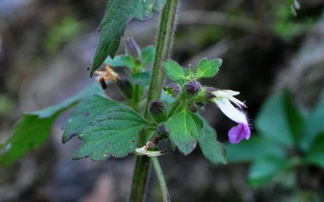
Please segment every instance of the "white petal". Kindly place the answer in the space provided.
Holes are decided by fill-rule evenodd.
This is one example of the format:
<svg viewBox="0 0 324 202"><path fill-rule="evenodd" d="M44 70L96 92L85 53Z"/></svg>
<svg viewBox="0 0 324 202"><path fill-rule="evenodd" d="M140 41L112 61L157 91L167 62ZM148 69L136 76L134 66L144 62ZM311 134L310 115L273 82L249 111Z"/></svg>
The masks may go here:
<svg viewBox="0 0 324 202"><path fill-rule="evenodd" d="M229 118L234 121L238 123L243 123L248 125L248 121L246 116L244 112L234 107L227 98L214 98L213 100L224 114Z"/></svg>
<svg viewBox="0 0 324 202"><path fill-rule="evenodd" d="M149 157L155 157L163 155L164 153L160 151L148 151L146 148L146 146L144 146L140 148L136 148L135 152L136 152L137 155L145 155Z"/></svg>
<svg viewBox="0 0 324 202"><path fill-rule="evenodd" d="M212 93L218 98L225 98L229 100L235 104L237 106L241 108L242 107L246 107L246 105L241 101L234 97L235 96L240 94L241 93L237 91L227 90L218 90Z"/></svg>

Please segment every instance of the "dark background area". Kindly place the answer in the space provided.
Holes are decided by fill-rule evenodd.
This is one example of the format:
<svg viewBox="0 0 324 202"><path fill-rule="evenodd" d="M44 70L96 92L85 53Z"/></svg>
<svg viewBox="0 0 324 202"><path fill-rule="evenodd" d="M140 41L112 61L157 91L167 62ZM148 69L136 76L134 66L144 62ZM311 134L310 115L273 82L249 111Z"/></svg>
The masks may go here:
<svg viewBox="0 0 324 202"><path fill-rule="evenodd" d="M182 0L179 10L178 25L172 57L184 65L197 64L200 58L207 56L209 58L221 57L225 62L216 78L204 80L203 83L226 89L241 91L239 98L246 101L249 107L248 112L253 128L253 121L263 102L270 94L284 88L290 88L295 100L301 108L307 109L313 107L323 91L324 83L324 0L300 0L301 8L297 16L293 16L289 6L285 0L262 1L258 0L202 0ZM91 82L86 67L91 61L97 44L98 36L96 29L104 12L105 0L0 0L0 142L4 142L11 132L11 128L23 112L28 112L46 107L59 102L77 92ZM50 140L38 150L30 153L12 166L0 168L0 202L54 201L65 202L76 201L89 202L126 201L130 187L133 165L133 155L123 159L110 159L103 162L93 162L87 159L75 161L71 160L73 150L79 143L77 139L64 145L61 142L63 118L57 121ZM246 202L269 201L291 201L289 189L272 184L253 190L246 182L247 164L236 164L213 166L202 157L200 151L196 150L190 155L186 157L177 152L161 157L161 163L165 172L172 198L174 202L221 201L227 202L238 201ZM141 23L134 21L127 28L125 36L133 36L142 47L154 44L158 15L152 19ZM207 105L206 117L215 128L221 141L227 142L226 132L233 124L222 116L216 107ZM147 201L160 201L159 187L152 171L149 184ZM124 51L123 44L120 48L120 53Z"/></svg>

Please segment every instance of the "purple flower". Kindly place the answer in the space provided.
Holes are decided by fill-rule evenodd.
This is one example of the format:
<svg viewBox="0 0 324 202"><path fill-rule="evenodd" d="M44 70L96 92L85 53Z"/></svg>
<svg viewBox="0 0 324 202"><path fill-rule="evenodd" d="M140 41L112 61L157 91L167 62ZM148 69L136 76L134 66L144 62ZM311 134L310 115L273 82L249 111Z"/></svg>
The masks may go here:
<svg viewBox="0 0 324 202"><path fill-rule="evenodd" d="M249 126L243 123L239 123L237 126L233 127L229 130L228 135L230 143L235 144L239 143L241 140L246 139L248 140L250 138L251 134L251 132Z"/></svg>
<svg viewBox="0 0 324 202"><path fill-rule="evenodd" d="M236 144L240 142L241 140L250 138L251 134L247 117L245 113L241 108L246 107L244 103L233 96L240 94L239 93L239 92L228 90L218 90L212 93L216 96L212 100L220 109L226 116L237 123L238 123L238 125L230 129L229 133L228 131L229 140L232 144ZM233 106L233 104L240 108L240 109L237 108Z"/></svg>

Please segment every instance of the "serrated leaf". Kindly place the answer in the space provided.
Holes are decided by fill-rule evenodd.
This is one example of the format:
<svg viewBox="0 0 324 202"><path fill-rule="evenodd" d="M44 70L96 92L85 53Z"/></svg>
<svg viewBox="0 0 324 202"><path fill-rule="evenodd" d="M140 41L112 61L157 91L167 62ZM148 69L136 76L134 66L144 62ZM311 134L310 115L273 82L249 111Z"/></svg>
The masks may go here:
<svg viewBox="0 0 324 202"><path fill-rule="evenodd" d="M284 170L287 165L287 161L284 159L270 158L266 158L268 159L263 159L259 160L252 164L252 165L249 171L248 178L248 182L251 186L256 187L258 187L272 180L277 176Z"/></svg>
<svg viewBox="0 0 324 202"><path fill-rule="evenodd" d="M107 57L104 62L105 65L109 65L113 67L122 67L126 66L124 61L123 60L123 55L120 55L116 56L112 59L111 57Z"/></svg>
<svg viewBox="0 0 324 202"><path fill-rule="evenodd" d="M148 71L144 72L136 73L131 74L130 78L132 82L138 85L146 86L147 85L150 83L151 73Z"/></svg>
<svg viewBox="0 0 324 202"><path fill-rule="evenodd" d="M71 115L68 121L65 125L65 131L63 137L63 141L65 142L72 138L73 136L78 135L83 142L79 149L75 154L75 158L80 158L89 157L94 160L102 160L107 158L112 155L116 157L123 157L135 150L137 143L138 134L142 127L148 123L144 119L133 110L126 105L120 104L101 96L92 96L92 97L80 103L76 109Z"/></svg>
<svg viewBox="0 0 324 202"><path fill-rule="evenodd" d="M144 1L140 0L109 0L106 7L106 11L102 21L99 26L100 34L99 44L98 45L91 68L90 76L92 76L94 72L104 61L108 55L113 59L119 46L120 41L122 36L123 36L126 25L134 18L139 20L143 20L148 18L152 16L153 12L161 9L165 2L164 0L148 0Z"/></svg>
<svg viewBox="0 0 324 202"><path fill-rule="evenodd" d="M288 94L284 93L280 93L282 94L275 95L269 98L262 107L256 121L256 125L257 129L261 132L261 134L274 141L276 141L287 146L292 146L294 143L299 145L301 132L303 124L303 120L302 116L298 110L293 104L291 99Z"/></svg>
<svg viewBox="0 0 324 202"><path fill-rule="evenodd" d="M218 58L216 59L208 60L207 58L203 58L199 63L197 70L196 77L199 78L208 78L213 77L218 73L219 69L222 64L222 59Z"/></svg>
<svg viewBox="0 0 324 202"><path fill-rule="evenodd" d="M168 130L170 139L178 148L180 151L186 155L193 151L193 150L196 146L196 142L200 137L202 133L203 123L201 119L196 115L188 111L184 110L170 117L166 123L166 126Z"/></svg>
<svg viewBox="0 0 324 202"><path fill-rule="evenodd" d="M100 87L96 83L87 88L83 91L75 96L68 99L57 105L55 105L39 111L26 114L23 115L22 119L18 121L13 130L13 134L4 144L0 146L0 164L9 164L21 157L27 152L37 148L44 143L47 139L50 133L52 125L55 121L58 116L64 111L70 107L76 104L79 100L94 94L102 94L104 93Z"/></svg>
<svg viewBox="0 0 324 202"><path fill-rule="evenodd" d="M186 74L183 68L176 62L172 60L168 60L168 61L164 63L164 69L167 76L172 80L183 84L186 79Z"/></svg>
<svg viewBox="0 0 324 202"><path fill-rule="evenodd" d="M221 163L226 164L225 153L225 151L223 145L216 139L217 137L216 131L205 121L204 124L203 133L198 140L199 145L203 154L211 163L216 164Z"/></svg>
<svg viewBox="0 0 324 202"><path fill-rule="evenodd" d="M285 154L285 151L281 144L279 144L276 142L267 139L263 137L257 136L254 135L249 141L245 141L240 143L241 144L227 144L226 147L226 159L230 162L245 162L254 161L265 158L269 157L284 158Z"/></svg>

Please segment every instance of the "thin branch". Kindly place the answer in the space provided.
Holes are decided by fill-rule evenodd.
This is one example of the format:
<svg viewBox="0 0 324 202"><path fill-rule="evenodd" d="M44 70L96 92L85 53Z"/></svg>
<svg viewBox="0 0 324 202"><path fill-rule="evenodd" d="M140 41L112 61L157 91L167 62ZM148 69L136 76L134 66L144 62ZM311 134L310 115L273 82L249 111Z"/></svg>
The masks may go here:
<svg viewBox="0 0 324 202"><path fill-rule="evenodd" d="M156 174L159 182L162 196L163 202L171 202L171 201L167 186L162 169L158 160L157 157L153 157L155 158L151 158L152 163Z"/></svg>

